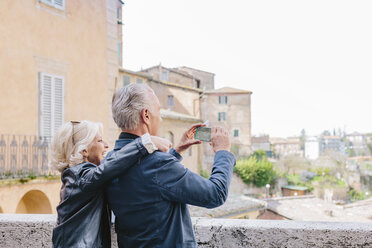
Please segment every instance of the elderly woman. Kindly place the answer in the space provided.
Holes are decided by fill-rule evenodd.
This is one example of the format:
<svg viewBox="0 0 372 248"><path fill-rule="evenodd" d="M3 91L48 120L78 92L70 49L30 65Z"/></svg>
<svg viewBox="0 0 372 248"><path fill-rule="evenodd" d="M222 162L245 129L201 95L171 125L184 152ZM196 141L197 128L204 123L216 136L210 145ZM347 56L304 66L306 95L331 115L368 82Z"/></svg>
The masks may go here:
<svg viewBox="0 0 372 248"><path fill-rule="evenodd" d="M135 140L123 148L101 164L101 162L108 147L107 143L102 140L103 129L101 124L88 121L82 121L80 122L69 122L64 124L55 135L52 144L52 158L51 165L61 172L62 185L60 195L61 200L57 208L58 216L57 225L53 231L53 247L111 247L110 235L109 212L106 203L104 192L104 188L107 183L136 164L141 158L158 149L162 151L167 152L171 146L169 141L158 137L150 136L148 133ZM120 163L117 161L126 161Z"/></svg>

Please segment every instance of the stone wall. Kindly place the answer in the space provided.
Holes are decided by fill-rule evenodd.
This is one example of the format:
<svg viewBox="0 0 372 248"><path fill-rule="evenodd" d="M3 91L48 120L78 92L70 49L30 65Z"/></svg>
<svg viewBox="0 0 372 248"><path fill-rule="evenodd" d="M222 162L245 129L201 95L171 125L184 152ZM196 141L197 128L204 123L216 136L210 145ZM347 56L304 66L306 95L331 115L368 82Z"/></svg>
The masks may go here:
<svg viewBox="0 0 372 248"><path fill-rule="evenodd" d="M200 248L219 247L233 248L248 247L285 247L289 248L306 247L372 247L372 225L364 223L317 222L280 221L266 220L244 220L222 219L193 218L194 228L198 243ZM52 229L55 224L56 215L24 215L0 214L0 247L51 247L51 237ZM112 247L116 247L115 240Z"/></svg>

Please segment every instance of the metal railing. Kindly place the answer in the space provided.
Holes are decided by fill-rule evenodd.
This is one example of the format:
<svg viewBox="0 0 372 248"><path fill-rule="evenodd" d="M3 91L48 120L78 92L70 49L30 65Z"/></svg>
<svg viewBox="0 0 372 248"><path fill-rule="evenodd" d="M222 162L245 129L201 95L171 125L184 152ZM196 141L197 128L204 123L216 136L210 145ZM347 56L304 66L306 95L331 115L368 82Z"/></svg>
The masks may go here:
<svg viewBox="0 0 372 248"><path fill-rule="evenodd" d="M48 163L50 155L50 144L51 138L49 137L34 136L28 135L22 135L0 134L0 179L18 178L34 176L53 175L57 173L48 167Z"/></svg>

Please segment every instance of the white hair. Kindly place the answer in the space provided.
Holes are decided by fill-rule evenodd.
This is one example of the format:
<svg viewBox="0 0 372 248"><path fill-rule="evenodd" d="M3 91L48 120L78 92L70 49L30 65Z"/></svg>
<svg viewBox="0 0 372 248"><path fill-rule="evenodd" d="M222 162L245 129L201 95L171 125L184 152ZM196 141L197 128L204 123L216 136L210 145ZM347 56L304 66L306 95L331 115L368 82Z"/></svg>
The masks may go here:
<svg viewBox="0 0 372 248"><path fill-rule="evenodd" d="M140 122L141 111L144 109L152 109L149 99L149 93L154 93L152 89L148 86L144 84L130 84L116 91L113 97L112 102L112 112L113 118L118 127L122 129L129 130L133 130L137 128Z"/></svg>
<svg viewBox="0 0 372 248"><path fill-rule="evenodd" d="M52 141L51 152L51 159L50 166L56 169L61 172L65 169L74 166L83 162L84 161L83 156L81 153L83 150L87 150L89 146L94 140L98 134L103 135L103 124L84 120L79 123L68 122L62 125L54 136Z"/></svg>

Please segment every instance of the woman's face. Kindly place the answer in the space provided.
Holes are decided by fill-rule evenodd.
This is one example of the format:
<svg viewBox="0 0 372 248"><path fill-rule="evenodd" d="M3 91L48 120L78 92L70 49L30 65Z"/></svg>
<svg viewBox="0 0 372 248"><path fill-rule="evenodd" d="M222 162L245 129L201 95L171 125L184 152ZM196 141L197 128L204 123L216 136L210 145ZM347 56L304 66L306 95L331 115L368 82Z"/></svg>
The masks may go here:
<svg viewBox="0 0 372 248"><path fill-rule="evenodd" d="M87 160L92 163L98 166L104 157L105 153L106 153L108 148L108 144L104 141L102 139L102 135L98 134L97 135L92 143L89 145L88 150L88 155Z"/></svg>

